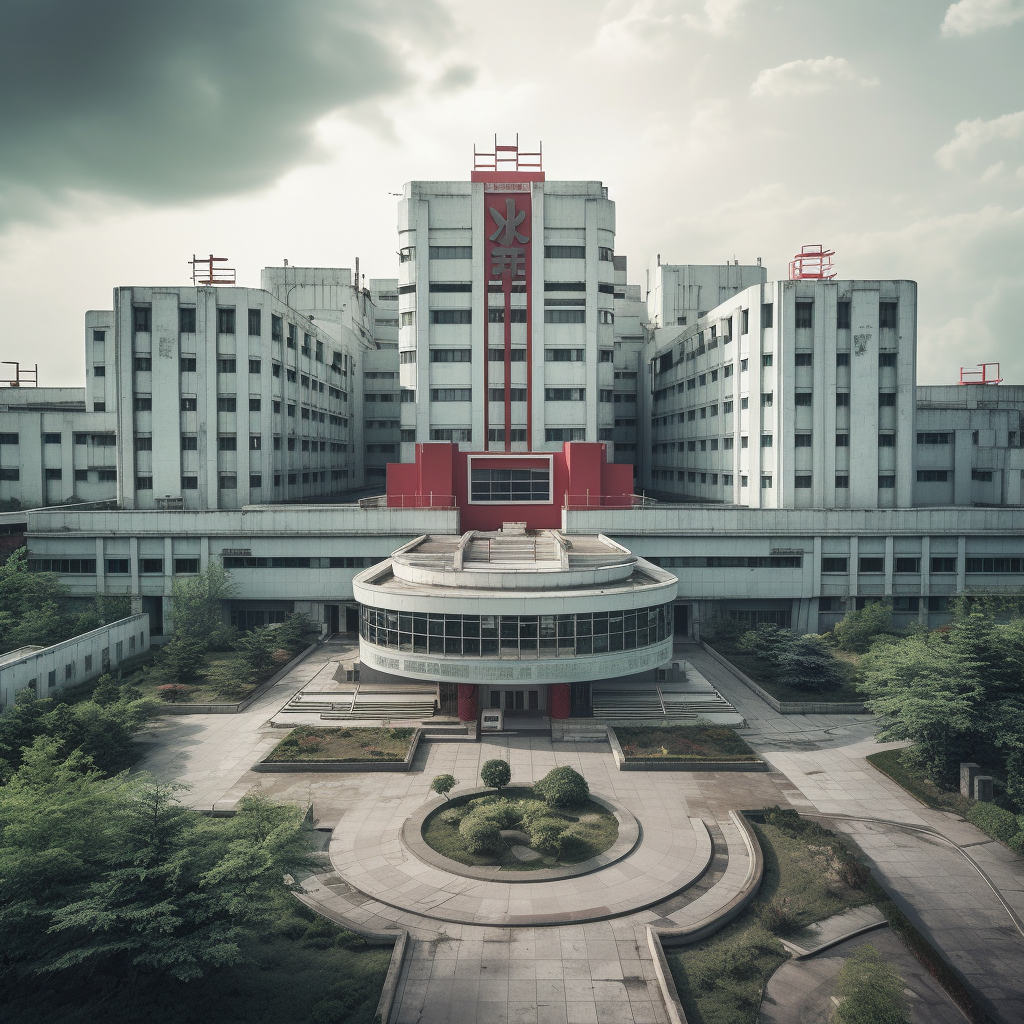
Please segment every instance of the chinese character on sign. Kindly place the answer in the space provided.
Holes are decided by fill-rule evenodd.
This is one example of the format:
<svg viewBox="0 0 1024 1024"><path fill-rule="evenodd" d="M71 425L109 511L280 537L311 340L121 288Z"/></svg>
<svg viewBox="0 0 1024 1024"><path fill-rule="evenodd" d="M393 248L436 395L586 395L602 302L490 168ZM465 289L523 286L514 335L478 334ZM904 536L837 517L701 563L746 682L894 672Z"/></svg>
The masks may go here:
<svg viewBox="0 0 1024 1024"><path fill-rule="evenodd" d="M525 209L517 212L514 198L508 198L506 202L506 214L503 218L498 210L492 207L489 211L498 228L489 237L491 241L499 241L500 246L507 247L514 242L529 243L529 237L516 230L526 217Z"/></svg>
<svg viewBox="0 0 1024 1024"><path fill-rule="evenodd" d="M525 249L516 247L511 248L495 247L491 252L491 259L490 276L492 280L500 279L507 271L513 278L520 277L525 277Z"/></svg>

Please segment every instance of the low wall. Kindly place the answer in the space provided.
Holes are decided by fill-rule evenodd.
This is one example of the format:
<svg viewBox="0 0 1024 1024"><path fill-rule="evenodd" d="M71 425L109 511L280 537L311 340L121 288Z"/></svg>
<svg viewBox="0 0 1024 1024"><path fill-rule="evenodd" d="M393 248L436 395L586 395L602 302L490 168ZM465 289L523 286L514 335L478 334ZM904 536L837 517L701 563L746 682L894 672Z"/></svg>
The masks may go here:
<svg viewBox="0 0 1024 1024"><path fill-rule="evenodd" d="M262 683L251 693L240 702L232 704L168 704L161 709L161 714L176 715L205 714L233 714L243 711L278 682L318 646L319 640L315 642L294 657L269 679Z"/></svg>
<svg viewBox="0 0 1024 1024"><path fill-rule="evenodd" d="M675 760L661 759L639 759L627 760L613 728L607 727L608 738L617 767L619 771L663 771L686 772L766 772L770 770L768 763L760 759L749 761Z"/></svg>
<svg viewBox="0 0 1024 1024"><path fill-rule="evenodd" d="M716 661L724 667L766 703L779 713L788 715L807 714L837 715L854 714L871 714L862 702L843 703L820 701L795 702L789 701L779 701L727 659L704 641L699 641L701 647Z"/></svg>
<svg viewBox="0 0 1024 1024"><path fill-rule="evenodd" d="M411 768L414 757L423 733L423 729L416 729L411 740L409 749L406 756L402 761L354 762L311 761L273 762L265 758L252 766L251 771L266 773L343 773L408 772ZM346 727L343 722L339 727Z"/></svg>

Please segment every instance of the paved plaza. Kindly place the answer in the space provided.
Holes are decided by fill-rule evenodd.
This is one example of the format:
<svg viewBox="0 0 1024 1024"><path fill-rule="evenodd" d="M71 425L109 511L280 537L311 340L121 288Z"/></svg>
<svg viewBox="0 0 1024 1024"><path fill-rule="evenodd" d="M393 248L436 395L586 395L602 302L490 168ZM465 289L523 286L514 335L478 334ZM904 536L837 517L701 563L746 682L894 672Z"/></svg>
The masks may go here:
<svg viewBox="0 0 1024 1024"><path fill-rule="evenodd" d="M777 804L794 807L850 834L870 858L879 877L913 920L961 971L1000 1021L1024 1022L1024 942L1010 913L1024 915L1024 871L1020 860L961 819L923 807L863 759L883 747L872 741L873 721L867 716L780 716L698 647L688 647L685 656L744 714L747 738L773 767L770 773L713 773L617 772L607 744L554 742L544 734L485 736L481 743L422 743L409 773L259 775L249 769L285 734L269 720L303 685L351 654L351 645L334 642L322 646L242 714L165 717L149 729L143 769L193 785L187 801L197 808L225 810L252 788L311 806L317 827L331 830L331 869L307 882L308 900L328 917L370 931L407 930L411 936L392 1019L404 1024L458 1021L586 1024L669 1021L647 939L647 927L683 928L714 915L739 891L749 863L742 837L728 811ZM427 800L432 776L450 771L466 787L478 784L480 763L495 756L510 761L514 783L534 782L556 765L569 764L585 775L594 791L629 809L641 823L642 841L626 859L582 877L518 884L470 879L421 863L400 841L401 823ZM582 910L599 919L555 923L555 917ZM909 828L934 829L939 837Z"/></svg>

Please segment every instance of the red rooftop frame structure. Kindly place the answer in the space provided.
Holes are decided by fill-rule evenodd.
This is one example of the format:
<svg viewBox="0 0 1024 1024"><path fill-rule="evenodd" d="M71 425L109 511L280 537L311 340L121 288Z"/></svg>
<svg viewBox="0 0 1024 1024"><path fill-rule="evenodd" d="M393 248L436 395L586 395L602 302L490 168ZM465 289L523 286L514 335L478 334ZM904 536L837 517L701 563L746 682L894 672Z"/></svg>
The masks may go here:
<svg viewBox="0 0 1024 1024"><path fill-rule="evenodd" d="M959 385L997 385L1003 381L1000 375L1000 362L977 364L978 369L971 369L964 367L960 368Z"/></svg>
<svg viewBox="0 0 1024 1024"><path fill-rule="evenodd" d="M789 264L789 279L794 280L830 280L837 275L831 258L836 254L831 250L826 250L822 244L803 245L800 251Z"/></svg>
<svg viewBox="0 0 1024 1024"><path fill-rule="evenodd" d="M228 257L217 257L210 253L208 257L198 257L194 255L190 263L192 267L192 283L197 286L236 285L235 268L215 267L216 263L226 262Z"/></svg>

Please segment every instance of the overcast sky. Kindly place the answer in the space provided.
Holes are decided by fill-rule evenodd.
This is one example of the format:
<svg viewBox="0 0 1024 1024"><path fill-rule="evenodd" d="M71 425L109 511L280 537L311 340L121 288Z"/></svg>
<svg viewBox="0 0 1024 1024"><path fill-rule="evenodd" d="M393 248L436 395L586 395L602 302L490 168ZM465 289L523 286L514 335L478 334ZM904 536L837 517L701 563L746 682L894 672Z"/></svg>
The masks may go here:
<svg viewBox="0 0 1024 1024"><path fill-rule="evenodd" d="M617 204L617 252L629 256L630 281L643 284L649 261L708 263L763 258L771 276L785 276L788 259L804 242L822 242L835 249L840 277L915 279L919 284L919 375L921 382L953 382L961 365L1000 359L1007 382L1024 383L1024 0L782 0L519 0L515 5L456 0L0 0L0 358L37 362L45 386L83 384L83 312L109 308L114 285L187 284L192 253L228 255L243 284L257 286L263 265L350 266L357 255L368 277L397 276L395 195L409 179L467 179L474 149L518 136L527 149L542 140L548 177L601 179Z"/></svg>

